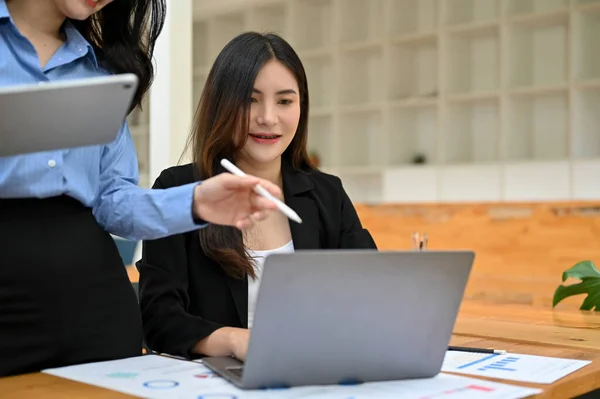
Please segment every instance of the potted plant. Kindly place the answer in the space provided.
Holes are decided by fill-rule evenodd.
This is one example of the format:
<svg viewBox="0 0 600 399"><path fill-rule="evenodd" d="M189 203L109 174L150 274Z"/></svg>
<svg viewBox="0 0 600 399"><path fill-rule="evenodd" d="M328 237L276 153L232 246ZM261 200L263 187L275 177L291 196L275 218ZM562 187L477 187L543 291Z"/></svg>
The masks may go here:
<svg viewBox="0 0 600 399"><path fill-rule="evenodd" d="M553 299L553 308L565 298L576 295L587 294L580 307L581 310L591 310L600 311L600 272L595 266L592 261L586 260L576 264L562 274L562 280L563 282L570 278L580 279L579 283L568 285L561 285L556 288Z"/></svg>

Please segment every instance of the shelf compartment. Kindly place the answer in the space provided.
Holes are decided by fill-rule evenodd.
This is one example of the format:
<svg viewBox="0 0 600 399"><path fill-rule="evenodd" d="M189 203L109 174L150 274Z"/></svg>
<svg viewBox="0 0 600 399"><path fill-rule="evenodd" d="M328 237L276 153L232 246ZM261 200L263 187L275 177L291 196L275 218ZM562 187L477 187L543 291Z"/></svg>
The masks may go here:
<svg viewBox="0 0 600 399"><path fill-rule="evenodd" d="M495 21L499 19L500 11L500 4L499 0L447 0L448 2L447 10L448 10L446 25L451 26L459 25L476 24Z"/></svg>
<svg viewBox="0 0 600 399"><path fill-rule="evenodd" d="M438 133L437 107L420 107L416 108L393 108L389 109L389 115L390 125L388 143L387 149L388 153L388 163L392 166L415 164L436 164L438 159L437 153Z"/></svg>
<svg viewBox="0 0 600 399"><path fill-rule="evenodd" d="M439 198L439 171L436 166L420 165L418 166L412 166L392 168L387 168L383 173L383 201L390 203L415 203L417 204L438 202Z"/></svg>
<svg viewBox="0 0 600 399"><path fill-rule="evenodd" d="M573 0L573 4L576 10L581 11L591 11L596 10L599 6L600 8L600 0Z"/></svg>
<svg viewBox="0 0 600 399"><path fill-rule="evenodd" d="M353 105L344 106L339 108L342 115L356 113L376 112L382 110L382 103L368 103Z"/></svg>
<svg viewBox="0 0 600 399"><path fill-rule="evenodd" d="M568 161L548 161L546 162L518 162L505 164L503 168L503 200L513 202L548 201L564 201L570 199L570 166Z"/></svg>
<svg viewBox="0 0 600 399"><path fill-rule="evenodd" d="M341 47L342 52L348 53L353 52L363 52L376 51L380 49L382 45L381 41L377 40L372 40L370 41L366 41L343 44Z"/></svg>
<svg viewBox="0 0 600 399"><path fill-rule="evenodd" d="M440 200L444 202L458 202L501 201L502 197L502 166L495 164L488 164L486 165L474 164L472 165L446 166L441 170L440 187Z"/></svg>
<svg viewBox="0 0 600 399"><path fill-rule="evenodd" d="M147 107L145 112L142 111L139 106L135 108L131 111L131 112L127 117L127 121L129 125L130 129L132 129L137 126L144 125L146 120L149 119L147 113Z"/></svg>
<svg viewBox="0 0 600 399"><path fill-rule="evenodd" d="M386 146L380 141L383 139L382 130L382 116L380 111L363 111L365 112L346 113L341 116L341 135L339 140L336 144L339 156L339 166L344 167L361 167L379 165L381 158L381 150Z"/></svg>
<svg viewBox="0 0 600 399"><path fill-rule="evenodd" d="M585 89L575 91L573 96L574 102L573 135L572 156L576 159L596 158L600 157L600 90L596 89Z"/></svg>
<svg viewBox="0 0 600 399"><path fill-rule="evenodd" d="M209 63L211 64L216 57L222 50L226 44L236 36L246 30L246 20L244 12L233 12L216 16L209 21L208 31L209 43Z"/></svg>
<svg viewBox="0 0 600 399"><path fill-rule="evenodd" d="M455 94L447 96L447 101L450 103L471 103L492 100L497 100L499 97L499 92L495 91L489 92L481 92L461 94Z"/></svg>
<svg viewBox="0 0 600 399"><path fill-rule="evenodd" d="M383 198L382 193L383 189L382 176L381 172L365 173L356 174L351 171L341 170L337 175L342 180L344 189L353 203L376 204L381 202Z"/></svg>
<svg viewBox="0 0 600 399"><path fill-rule="evenodd" d="M438 102L438 98L418 98L412 97L407 99L390 102L389 105L394 108L408 108L410 109L422 107L428 107L437 106Z"/></svg>
<svg viewBox="0 0 600 399"><path fill-rule="evenodd" d="M598 176L600 176L600 160L596 159L597 160L587 160L575 161L573 165L572 172L573 200L592 200L597 201L600 196L600 185L598 185Z"/></svg>
<svg viewBox="0 0 600 399"><path fill-rule="evenodd" d="M479 29L466 32L454 33L450 36L448 44L448 60L446 73L448 85L447 89L449 93L486 92L497 90L499 86L499 34L497 26L487 26Z"/></svg>
<svg viewBox="0 0 600 399"><path fill-rule="evenodd" d="M308 128L308 150L310 155L317 153L320 162L320 166L327 167L333 164L334 149L333 140L333 122L331 116L311 116L309 117Z"/></svg>
<svg viewBox="0 0 600 399"><path fill-rule="evenodd" d="M497 161L499 157L499 100L483 100L481 101L454 103L448 106L448 123L444 138L444 164L487 163Z"/></svg>
<svg viewBox="0 0 600 399"><path fill-rule="evenodd" d="M250 11L249 17L248 30L251 30L263 32L271 32L276 33L284 37L287 36L286 27L286 18L288 10L285 3L269 4L253 8Z"/></svg>
<svg viewBox="0 0 600 399"><path fill-rule="evenodd" d="M566 91L552 93L525 95L511 95L508 100L507 109L507 121L504 133L504 159L509 161L554 160L566 159L568 155L568 95Z"/></svg>
<svg viewBox="0 0 600 399"><path fill-rule="evenodd" d="M149 115L149 105L150 95L145 95L142 101L141 107L139 106L132 110L127 117L127 121L130 128L134 128L140 126L148 126L150 122Z"/></svg>
<svg viewBox="0 0 600 399"><path fill-rule="evenodd" d="M459 25L447 28L447 32L450 34L460 34L467 37L470 36L476 36L482 33L489 32L497 32L501 25L497 22L483 22L481 23L470 24L464 25Z"/></svg>
<svg viewBox="0 0 600 399"><path fill-rule="evenodd" d="M510 25L508 32L508 52L505 67L509 87L534 87L554 86L567 83L567 60L568 48L567 44L568 26L568 19L566 14L559 14L540 20L524 21Z"/></svg>
<svg viewBox="0 0 600 399"><path fill-rule="evenodd" d="M574 63L573 74L576 81L595 79L600 78L600 53L598 49L597 41L600 36L600 7L592 11L579 11L574 14L573 40L574 52Z"/></svg>
<svg viewBox="0 0 600 399"><path fill-rule="evenodd" d="M340 28L339 37L341 43L365 42L380 38L383 17L382 0L341 0L339 10L340 14L339 23Z"/></svg>
<svg viewBox="0 0 600 399"><path fill-rule="evenodd" d="M600 79L594 79L590 80L587 80L579 82L575 85L576 88L583 89L600 89Z"/></svg>
<svg viewBox="0 0 600 399"><path fill-rule="evenodd" d="M151 189L153 184L150 180L149 173L140 173L139 176L139 181L138 186L145 189Z"/></svg>
<svg viewBox="0 0 600 399"><path fill-rule="evenodd" d="M525 87L512 89L508 90L508 94L512 96L537 96L550 95L566 91L568 87L565 83L560 85L553 86L535 87Z"/></svg>
<svg viewBox="0 0 600 399"><path fill-rule="evenodd" d="M330 47L332 35L331 29L332 11L332 0L296 0L294 6L294 36L295 49L299 51L312 50L326 48Z"/></svg>
<svg viewBox="0 0 600 399"><path fill-rule="evenodd" d="M149 132L147 129L144 135L142 131L137 134L132 134L132 138L134 145L136 151L138 164L138 168L140 175L145 174L149 174L150 169L149 160L150 156L149 139Z"/></svg>
<svg viewBox="0 0 600 399"><path fill-rule="evenodd" d="M310 49L302 50L297 52L298 55L301 59L304 62L310 59L319 58L326 58L331 56L332 50L329 48L313 48L315 49Z"/></svg>
<svg viewBox="0 0 600 399"><path fill-rule="evenodd" d="M507 15L512 16L532 14L543 13L561 10L567 10L569 5L569 0L508 0L507 9Z"/></svg>
<svg viewBox="0 0 600 399"><path fill-rule="evenodd" d="M321 108L333 105L334 79L332 63L330 57L324 57L322 58L310 58L304 61L304 65L308 82L311 108Z"/></svg>
<svg viewBox="0 0 600 399"><path fill-rule="evenodd" d="M439 0L388 0L389 7L386 11L386 31L389 36L402 36L418 34L425 34L435 32L438 27L438 20Z"/></svg>
<svg viewBox="0 0 600 399"><path fill-rule="evenodd" d="M381 77L382 63L382 51L380 47L374 47L361 50L353 50L342 53L341 68L341 78L339 87L340 101L341 105L359 105L375 103L381 100L382 96L382 81Z"/></svg>
<svg viewBox="0 0 600 399"><path fill-rule="evenodd" d="M208 24L205 22L194 22L193 27L193 34L192 38L193 44L193 64L195 68L204 68L208 65L209 55L208 28Z"/></svg>
<svg viewBox="0 0 600 399"><path fill-rule="evenodd" d="M414 98L437 98L439 92L438 81L438 62L437 39L435 36L421 41L412 42L407 44L395 44L391 45L390 85L389 86L388 98L393 101Z"/></svg>

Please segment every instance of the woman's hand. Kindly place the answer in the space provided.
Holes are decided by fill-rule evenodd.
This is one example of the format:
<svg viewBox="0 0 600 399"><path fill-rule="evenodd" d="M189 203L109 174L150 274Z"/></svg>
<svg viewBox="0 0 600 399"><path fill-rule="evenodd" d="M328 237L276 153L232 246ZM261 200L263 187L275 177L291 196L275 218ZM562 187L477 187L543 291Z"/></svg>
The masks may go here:
<svg viewBox="0 0 600 399"><path fill-rule="evenodd" d="M234 356L241 361L245 360L250 337L250 330L246 329L230 327L224 327L216 330L211 334L197 343L192 351L201 355L217 357L218 356Z"/></svg>
<svg viewBox="0 0 600 399"><path fill-rule="evenodd" d="M222 173L203 181L194 189L193 212L195 217L214 224L234 226L241 230L251 227L255 221L263 220L271 212L277 208L273 202L255 193L253 189L258 183L274 196L281 197L281 191L278 186L270 182L251 176L240 177L229 173Z"/></svg>
<svg viewBox="0 0 600 399"><path fill-rule="evenodd" d="M242 361L245 361L250 337L250 330L244 329L235 329L231 334L230 339L230 343L231 349L233 356Z"/></svg>

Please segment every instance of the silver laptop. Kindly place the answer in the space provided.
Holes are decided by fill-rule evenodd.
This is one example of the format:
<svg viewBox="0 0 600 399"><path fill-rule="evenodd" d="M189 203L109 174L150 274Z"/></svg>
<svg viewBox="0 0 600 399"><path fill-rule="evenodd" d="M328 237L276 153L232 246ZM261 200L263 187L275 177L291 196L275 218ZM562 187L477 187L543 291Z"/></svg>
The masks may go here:
<svg viewBox="0 0 600 399"><path fill-rule="evenodd" d="M8 156L43 151L72 148L109 143L115 139L127 115L138 85L137 75L132 74L122 74L109 76L0 87L0 156Z"/></svg>
<svg viewBox="0 0 600 399"><path fill-rule="evenodd" d="M474 259L472 251L397 251L347 250L343 251L311 251L270 255L266 260L245 364L231 357L209 357L202 359L205 365L237 386L244 389L277 388L306 385L349 384L365 382L433 377L440 372Z"/></svg>

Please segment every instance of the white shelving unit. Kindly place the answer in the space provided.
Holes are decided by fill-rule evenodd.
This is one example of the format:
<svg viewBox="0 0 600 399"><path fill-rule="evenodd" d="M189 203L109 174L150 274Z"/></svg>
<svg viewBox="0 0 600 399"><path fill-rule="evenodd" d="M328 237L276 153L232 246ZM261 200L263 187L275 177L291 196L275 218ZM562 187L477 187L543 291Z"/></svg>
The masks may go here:
<svg viewBox="0 0 600 399"><path fill-rule="evenodd" d="M600 54L594 42L600 37L600 0L196 0L194 31L194 108L213 60L228 40L246 30L275 31L288 40L298 52L307 70L311 100L309 127L309 149L318 153L323 170L340 175L354 202L514 201L588 199L600 199L600 184L594 183L600 174Z"/></svg>

